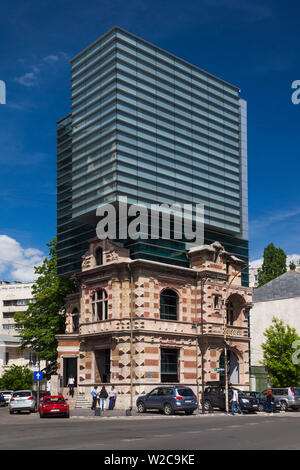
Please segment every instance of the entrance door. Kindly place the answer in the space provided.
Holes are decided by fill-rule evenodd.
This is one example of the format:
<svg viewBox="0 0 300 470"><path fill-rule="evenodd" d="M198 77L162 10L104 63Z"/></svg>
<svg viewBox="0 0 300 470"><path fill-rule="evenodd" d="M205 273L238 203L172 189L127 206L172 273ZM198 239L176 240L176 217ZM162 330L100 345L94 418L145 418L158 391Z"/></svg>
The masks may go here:
<svg viewBox="0 0 300 470"><path fill-rule="evenodd" d="M96 364L95 373L95 382L98 383L109 383L110 381L110 349L104 349L102 350L96 350L95 353L95 360Z"/></svg>
<svg viewBox="0 0 300 470"><path fill-rule="evenodd" d="M77 358L64 358L63 361L63 387L67 387L69 377L72 376L75 378L75 388L77 385Z"/></svg>

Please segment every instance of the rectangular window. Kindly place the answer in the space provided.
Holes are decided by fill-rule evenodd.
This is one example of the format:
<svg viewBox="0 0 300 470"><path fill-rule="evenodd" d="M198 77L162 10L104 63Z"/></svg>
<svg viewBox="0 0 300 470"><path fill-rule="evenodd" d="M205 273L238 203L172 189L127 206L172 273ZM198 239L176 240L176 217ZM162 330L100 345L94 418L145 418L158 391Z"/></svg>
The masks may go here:
<svg viewBox="0 0 300 470"><path fill-rule="evenodd" d="M179 355L179 350L177 349L161 348L161 382L170 383L179 383L179 369L178 365Z"/></svg>

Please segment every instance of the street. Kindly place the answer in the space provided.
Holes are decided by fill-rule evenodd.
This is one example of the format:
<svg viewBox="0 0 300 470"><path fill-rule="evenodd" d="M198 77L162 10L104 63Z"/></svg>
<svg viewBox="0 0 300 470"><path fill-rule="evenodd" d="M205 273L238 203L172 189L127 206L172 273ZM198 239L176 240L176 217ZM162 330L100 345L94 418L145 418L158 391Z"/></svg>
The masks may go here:
<svg viewBox="0 0 300 470"><path fill-rule="evenodd" d="M223 414L184 416L174 416L168 417L156 414L128 417L123 416L111 418L87 416L74 416L69 419L51 418L41 420L38 414L29 414L9 415L7 408L0 408L1 431L0 442L0 450L129 450L212 450L216 449L225 450L267 450L300 449L299 429L300 413L294 412L283 413L265 416L263 412L255 415L227 416Z"/></svg>

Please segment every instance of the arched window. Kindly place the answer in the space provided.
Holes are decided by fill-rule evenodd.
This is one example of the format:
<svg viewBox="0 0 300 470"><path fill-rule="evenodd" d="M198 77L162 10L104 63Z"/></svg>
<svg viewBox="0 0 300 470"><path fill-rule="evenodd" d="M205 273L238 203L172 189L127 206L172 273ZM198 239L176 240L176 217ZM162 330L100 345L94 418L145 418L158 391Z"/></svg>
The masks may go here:
<svg viewBox="0 0 300 470"><path fill-rule="evenodd" d="M77 308L75 308L72 313L73 323L73 332L78 332L79 330L79 312Z"/></svg>
<svg viewBox="0 0 300 470"><path fill-rule="evenodd" d="M105 290L106 289L98 289L93 295L92 300L92 304L93 314L95 321L100 321L109 319L108 318L108 301L107 294Z"/></svg>
<svg viewBox="0 0 300 470"><path fill-rule="evenodd" d="M163 319L176 321L178 318L178 296L176 292L170 289L166 289L161 292L160 299L160 318Z"/></svg>
<svg viewBox="0 0 300 470"><path fill-rule="evenodd" d="M95 252L95 255L96 265L99 266L103 264L103 249L100 247L98 247Z"/></svg>
<svg viewBox="0 0 300 470"><path fill-rule="evenodd" d="M228 300L226 308L227 318L227 324L229 325L233 325L234 321L234 307L232 302Z"/></svg>

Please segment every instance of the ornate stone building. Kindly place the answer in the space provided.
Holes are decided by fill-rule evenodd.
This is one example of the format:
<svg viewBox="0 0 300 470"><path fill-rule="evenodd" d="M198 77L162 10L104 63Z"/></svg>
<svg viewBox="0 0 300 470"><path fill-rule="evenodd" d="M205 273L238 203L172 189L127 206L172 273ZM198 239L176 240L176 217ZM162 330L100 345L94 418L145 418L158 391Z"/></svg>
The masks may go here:
<svg viewBox="0 0 300 470"><path fill-rule="evenodd" d="M124 408L135 406L136 397L161 384L184 384L191 387L200 398L203 365L203 383L217 382L223 378L215 369L224 366L224 340L227 344L229 381L243 389L249 388L249 341L248 317L251 304L251 289L241 286L241 272L243 265L239 259L227 253L218 242L191 249L188 253L190 268L140 259L130 260L129 251L120 244L96 239L91 242L89 250L83 258L82 271L77 276L80 288L79 293L68 296L66 306L66 333L58 336L58 370L63 386L67 385L68 375L76 376L77 391L91 401L91 390L94 385L115 385L118 392L117 407Z"/></svg>

